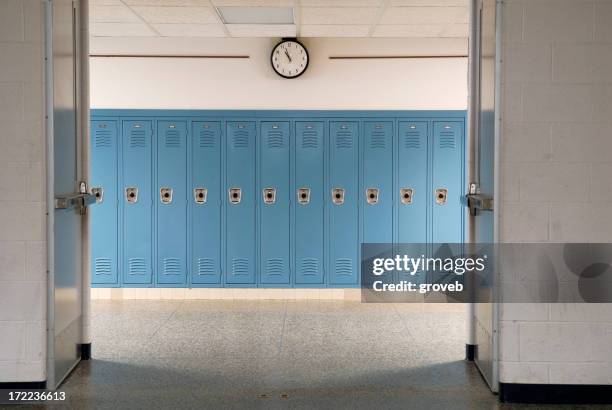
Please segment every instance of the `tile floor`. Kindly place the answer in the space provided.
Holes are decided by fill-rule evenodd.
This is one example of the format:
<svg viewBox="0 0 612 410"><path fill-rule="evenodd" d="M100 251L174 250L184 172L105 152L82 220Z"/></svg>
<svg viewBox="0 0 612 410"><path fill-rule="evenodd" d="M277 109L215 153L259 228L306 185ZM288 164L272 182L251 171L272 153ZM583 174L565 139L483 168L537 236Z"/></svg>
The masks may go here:
<svg viewBox="0 0 612 410"><path fill-rule="evenodd" d="M93 301L93 361L82 363L60 388L70 397L68 402L46 407L84 409L274 409L278 408L303 409L514 409L520 406L500 406L472 364L464 362L465 308L461 305L368 304L337 301L108 301Z"/></svg>

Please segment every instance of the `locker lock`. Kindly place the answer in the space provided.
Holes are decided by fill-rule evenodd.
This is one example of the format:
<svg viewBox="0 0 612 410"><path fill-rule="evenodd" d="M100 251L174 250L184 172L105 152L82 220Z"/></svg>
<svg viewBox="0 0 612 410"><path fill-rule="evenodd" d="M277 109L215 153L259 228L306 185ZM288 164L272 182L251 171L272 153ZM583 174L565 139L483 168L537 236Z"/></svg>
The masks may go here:
<svg viewBox="0 0 612 410"><path fill-rule="evenodd" d="M264 203L268 205L273 204L276 202L276 188L266 188L262 190L263 198Z"/></svg>
<svg viewBox="0 0 612 410"><path fill-rule="evenodd" d="M401 202L406 205L411 204L412 204L414 192L412 188L401 188L400 190L400 194Z"/></svg>
<svg viewBox="0 0 612 410"><path fill-rule="evenodd" d="M163 187L165 188L160 188L160 199L163 204L170 204L172 201L173 196L173 192L172 188L171 188Z"/></svg>
<svg viewBox="0 0 612 410"><path fill-rule="evenodd" d="M228 194L229 192L229 199L231 204L239 204L241 201L241 189L239 188L230 188Z"/></svg>
<svg viewBox="0 0 612 410"><path fill-rule="evenodd" d="M126 199L128 203L137 203L138 201L138 188L136 187L129 187L125 189Z"/></svg>
<svg viewBox="0 0 612 410"><path fill-rule="evenodd" d="M103 202L103 199L104 191L102 187L95 187L97 188L92 188L91 191L92 194L95 198L97 204L98 202L98 204Z"/></svg>
<svg viewBox="0 0 612 410"><path fill-rule="evenodd" d="M333 188L332 191L332 202L336 205L342 205L344 202L345 194L345 190L342 188Z"/></svg>
<svg viewBox="0 0 612 410"><path fill-rule="evenodd" d="M194 199L197 204L205 204L207 201L207 189L205 188L195 188L194 191Z"/></svg>
<svg viewBox="0 0 612 410"><path fill-rule="evenodd" d="M377 204L379 199L379 189L377 188L367 188L366 191L366 200L368 204L373 205Z"/></svg>
<svg viewBox="0 0 612 410"><path fill-rule="evenodd" d="M297 195L298 203L302 205L307 205L310 201L310 189L308 188L299 188L297 191Z"/></svg>
<svg viewBox="0 0 612 410"><path fill-rule="evenodd" d="M447 200L448 190L443 188L437 188L435 192L435 198L436 202L438 205L442 205L446 204Z"/></svg>

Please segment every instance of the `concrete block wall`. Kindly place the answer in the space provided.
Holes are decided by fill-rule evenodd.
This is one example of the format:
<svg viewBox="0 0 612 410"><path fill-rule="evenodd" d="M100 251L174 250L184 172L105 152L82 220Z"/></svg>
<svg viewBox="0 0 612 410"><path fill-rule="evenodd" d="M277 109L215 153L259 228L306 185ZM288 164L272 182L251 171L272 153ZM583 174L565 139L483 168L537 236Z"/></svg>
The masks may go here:
<svg viewBox="0 0 612 410"><path fill-rule="evenodd" d="M503 7L502 117L501 166L501 240L507 242L612 242L612 90L612 2L580 0L505 0ZM501 306L500 381L507 383L575 384L612 384L612 304L541 304L535 305L515 304Z"/></svg>
<svg viewBox="0 0 612 410"><path fill-rule="evenodd" d="M0 382L33 381L45 381L46 339L46 293L45 190L44 85L43 0L1 0L0 5L0 359Z"/></svg>

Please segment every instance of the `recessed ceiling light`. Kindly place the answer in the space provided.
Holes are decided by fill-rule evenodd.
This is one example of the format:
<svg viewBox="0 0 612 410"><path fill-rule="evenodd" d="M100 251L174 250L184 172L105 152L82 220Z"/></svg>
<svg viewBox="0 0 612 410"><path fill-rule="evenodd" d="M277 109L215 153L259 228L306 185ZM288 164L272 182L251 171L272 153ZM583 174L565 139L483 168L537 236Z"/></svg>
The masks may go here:
<svg viewBox="0 0 612 410"><path fill-rule="evenodd" d="M294 24L294 15L292 7L247 7L225 6L223 7L217 7L217 11L222 20L226 24Z"/></svg>

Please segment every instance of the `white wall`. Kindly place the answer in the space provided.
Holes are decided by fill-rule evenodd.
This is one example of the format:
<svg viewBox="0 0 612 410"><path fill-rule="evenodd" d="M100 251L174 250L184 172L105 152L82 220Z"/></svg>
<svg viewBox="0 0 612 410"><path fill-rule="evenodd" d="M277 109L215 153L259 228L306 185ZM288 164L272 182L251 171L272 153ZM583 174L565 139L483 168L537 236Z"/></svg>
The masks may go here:
<svg viewBox="0 0 612 410"><path fill-rule="evenodd" d="M612 2L554 0L542 1L504 0L503 42L502 173L501 235L504 242L612 242L612 47ZM549 304L527 305L514 304L502 306L500 382L513 383L576 384L612 384L612 304Z"/></svg>
<svg viewBox="0 0 612 410"><path fill-rule="evenodd" d="M44 141L43 68L43 4L41 0L1 0L0 5L0 283L0 382L33 381L45 381L46 340L46 270L44 160L45 145Z"/></svg>
<svg viewBox="0 0 612 410"><path fill-rule="evenodd" d="M304 39L310 54L310 67L299 79L285 80L275 74L270 65L270 52L277 39L198 39L146 38L119 39L113 38L93 38L91 45L91 54L151 53L156 54L225 54L250 55L250 59L223 59L93 58L91 62L91 108L288 109L467 109L467 58L426 59L328 60L330 55L403 55L426 54L462 55L467 53L467 40L455 39Z"/></svg>

